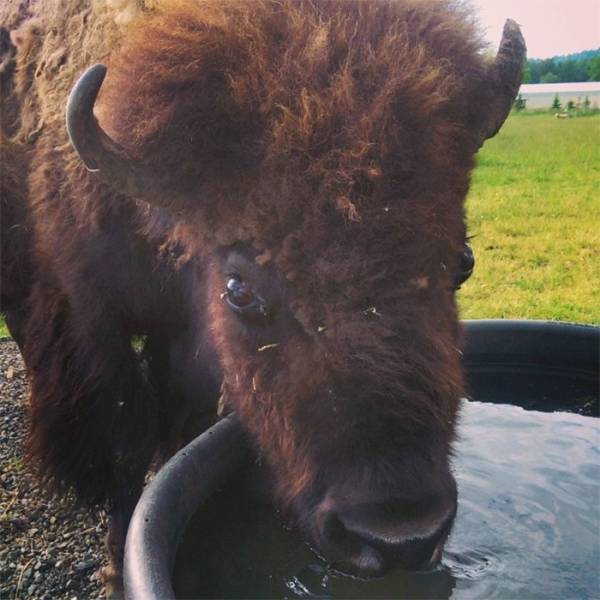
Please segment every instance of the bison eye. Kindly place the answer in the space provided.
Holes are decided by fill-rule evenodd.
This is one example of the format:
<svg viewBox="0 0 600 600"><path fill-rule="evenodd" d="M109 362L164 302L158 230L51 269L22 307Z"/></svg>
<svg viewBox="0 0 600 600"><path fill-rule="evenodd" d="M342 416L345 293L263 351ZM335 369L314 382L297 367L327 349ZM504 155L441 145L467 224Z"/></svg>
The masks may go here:
<svg viewBox="0 0 600 600"><path fill-rule="evenodd" d="M239 314L248 314L254 312L266 315L265 304L263 300L254 292L250 285L243 281L237 276L232 276L227 279L226 291L223 295L224 300L233 311Z"/></svg>
<svg viewBox="0 0 600 600"><path fill-rule="evenodd" d="M455 289L459 289L462 284L470 277L474 269L475 260L473 252L469 244L465 243L459 262L459 271L455 274L454 283Z"/></svg>

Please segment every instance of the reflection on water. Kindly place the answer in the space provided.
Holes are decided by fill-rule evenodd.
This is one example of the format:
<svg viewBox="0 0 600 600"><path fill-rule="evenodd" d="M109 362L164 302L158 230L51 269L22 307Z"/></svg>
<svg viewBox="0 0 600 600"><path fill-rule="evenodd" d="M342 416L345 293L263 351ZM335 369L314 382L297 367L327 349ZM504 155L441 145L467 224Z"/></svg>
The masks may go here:
<svg viewBox="0 0 600 600"><path fill-rule="evenodd" d="M517 407L466 402L462 415L461 438L455 463L455 472L459 488L459 510L455 527L442 562L456 579L454 598L596 598L600 596L600 498L599 455L600 429L597 419L572 414L529 412Z"/></svg>
<svg viewBox="0 0 600 600"><path fill-rule="evenodd" d="M218 498L198 515L187 532L176 567L175 582L179 597L262 598L596 598L600 597L600 427L597 419L572 414L532 412L513 406L464 402L454 469L459 488L459 511L439 569L421 573L393 572L384 578L362 581L335 573L318 560L295 534L285 530L269 509L231 492Z"/></svg>

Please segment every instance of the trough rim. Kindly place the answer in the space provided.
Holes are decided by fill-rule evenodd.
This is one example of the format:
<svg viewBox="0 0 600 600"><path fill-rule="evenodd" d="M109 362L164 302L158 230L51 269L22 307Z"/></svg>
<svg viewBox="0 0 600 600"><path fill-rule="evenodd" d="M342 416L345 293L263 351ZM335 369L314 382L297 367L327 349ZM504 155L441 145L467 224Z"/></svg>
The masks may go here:
<svg viewBox="0 0 600 600"><path fill-rule="evenodd" d="M146 487L134 511L127 534L123 570L125 597L130 600L163 600L175 598L171 577L179 541L192 515L205 500L238 469L243 466L250 455L246 437L234 414L230 414L208 429L179 451L160 469L154 478Z"/></svg>

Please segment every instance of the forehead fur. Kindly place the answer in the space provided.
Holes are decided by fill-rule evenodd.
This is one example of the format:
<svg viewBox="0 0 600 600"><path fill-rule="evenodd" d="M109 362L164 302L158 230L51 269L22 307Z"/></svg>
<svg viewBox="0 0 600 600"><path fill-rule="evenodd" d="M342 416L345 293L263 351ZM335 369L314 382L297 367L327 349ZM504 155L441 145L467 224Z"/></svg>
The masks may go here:
<svg viewBox="0 0 600 600"><path fill-rule="evenodd" d="M469 81L482 73L481 43L470 16L461 3L435 0L363 1L196 1L166 2L128 28L121 50L112 57L98 107L102 125L134 154L159 171L172 173L172 185L187 191L188 204L178 208L194 216L200 233L222 245L242 240L252 241L259 250L266 250L287 277L300 277L304 271L321 272L320 293L335 285L335 275L371 276L383 256L397 257L385 272L407 269L429 257L436 262L449 244L456 246L464 234L461 203L466 193L474 148L467 127Z"/></svg>

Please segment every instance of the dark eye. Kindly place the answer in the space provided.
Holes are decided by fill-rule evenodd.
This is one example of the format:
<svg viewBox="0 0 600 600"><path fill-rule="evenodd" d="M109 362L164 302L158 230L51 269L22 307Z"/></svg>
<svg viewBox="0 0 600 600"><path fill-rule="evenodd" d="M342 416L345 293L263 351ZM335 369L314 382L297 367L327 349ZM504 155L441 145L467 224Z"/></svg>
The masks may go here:
<svg viewBox="0 0 600 600"><path fill-rule="evenodd" d="M256 295L251 286L236 276L232 276L227 279L226 290L223 297L229 307L237 313L244 314L251 312L255 312L265 314L264 303L260 297Z"/></svg>
<svg viewBox="0 0 600 600"><path fill-rule="evenodd" d="M474 269L475 261L474 255L472 249L468 243L465 243L460 256L458 270L454 278L454 288L459 289L462 284L470 277Z"/></svg>

